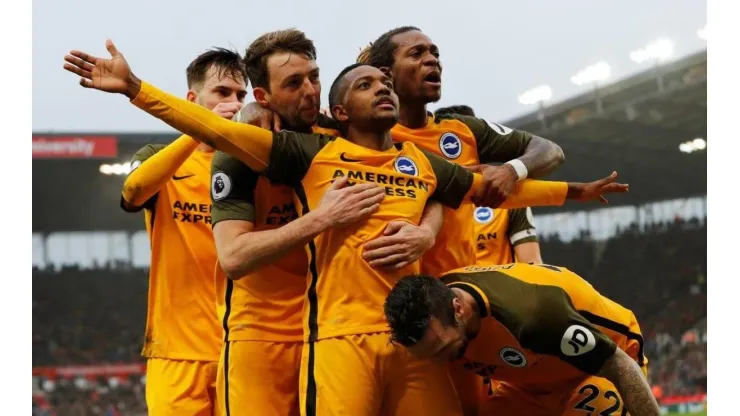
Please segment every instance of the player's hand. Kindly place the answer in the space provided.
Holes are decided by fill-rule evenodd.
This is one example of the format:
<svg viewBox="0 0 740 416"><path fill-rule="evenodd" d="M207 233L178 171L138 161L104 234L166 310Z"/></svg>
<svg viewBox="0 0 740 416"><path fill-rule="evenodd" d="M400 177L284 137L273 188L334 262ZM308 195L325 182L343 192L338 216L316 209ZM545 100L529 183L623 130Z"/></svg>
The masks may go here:
<svg viewBox="0 0 740 416"><path fill-rule="evenodd" d="M435 237L431 231L426 228L414 225L405 221L392 221L387 224L382 236L370 241L363 246L363 258L372 268L385 268L393 270L399 269L417 260L434 245Z"/></svg>
<svg viewBox="0 0 740 416"><path fill-rule="evenodd" d="M111 55L111 59L99 58L77 50L72 50L64 58L65 62L64 69L81 77L80 85L86 88L92 88L107 92L126 94L131 99L135 98L140 88L140 81L134 76L128 63L124 57L116 48L111 40L106 40L106 48Z"/></svg>
<svg viewBox="0 0 740 416"><path fill-rule="evenodd" d="M472 201L475 205L496 208L507 199L514 187L518 179L518 175L512 166L508 164L505 164L500 166L478 165L466 168L473 172L482 174L483 178L483 187L482 191L471 198Z"/></svg>
<svg viewBox="0 0 740 416"><path fill-rule="evenodd" d="M617 172L613 171L608 177L595 181L587 183L568 183L567 199L572 199L585 202L597 200L605 204L609 202L603 194L616 193L623 193L629 191L629 184L614 183L617 177Z"/></svg>
<svg viewBox="0 0 740 416"><path fill-rule="evenodd" d="M279 115L275 112L269 109L263 107L256 102L252 102L243 106L231 120L252 125L275 132L281 132L281 120Z"/></svg>
<svg viewBox="0 0 740 416"><path fill-rule="evenodd" d="M224 118L231 120L239 111L243 106L243 104L237 101L227 102L217 104L212 110L215 113Z"/></svg>
<svg viewBox="0 0 740 416"><path fill-rule="evenodd" d="M341 227L349 225L368 218L379 209L380 203L384 199L385 193L384 189L374 184L368 183L358 184L351 186L347 186L348 182L348 177L339 177L328 188L316 210L321 212L320 218L328 220L331 227Z"/></svg>

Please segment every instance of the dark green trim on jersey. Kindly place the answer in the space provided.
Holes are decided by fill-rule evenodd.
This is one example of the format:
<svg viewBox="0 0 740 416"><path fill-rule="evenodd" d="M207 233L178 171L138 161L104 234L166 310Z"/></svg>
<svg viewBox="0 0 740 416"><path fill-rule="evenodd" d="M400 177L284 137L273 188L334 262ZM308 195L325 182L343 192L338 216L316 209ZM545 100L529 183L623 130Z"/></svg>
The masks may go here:
<svg viewBox="0 0 740 416"><path fill-rule="evenodd" d="M447 284L458 282L467 283L476 287L488 298L492 318L498 321L512 333L522 347L539 354L556 356L587 374L597 374L606 360L613 355L616 345L613 341L595 327L582 315L575 310L569 296L562 287L529 283L499 271L483 271L470 273L456 273L444 276L443 281ZM578 355L566 355L561 348L561 339L574 324L589 329L594 338L594 345L590 350Z"/></svg>
<svg viewBox="0 0 740 416"><path fill-rule="evenodd" d="M433 153L419 148L420 151L426 156L430 163L437 182L434 193L428 198L437 201L451 208L456 209L462 204L473 183L473 174L462 166L452 163Z"/></svg>
<svg viewBox="0 0 740 416"><path fill-rule="evenodd" d="M475 300L478 310L478 315L482 318L488 317L488 309L486 305L486 302L480 294L479 292L469 285L460 283L452 283L448 285L451 288L456 288L462 290L470 295Z"/></svg>
<svg viewBox="0 0 740 416"><path fill-rule="evenodd" d="M613 331L621 334L630 339L637 341L639 346L637 361L638 365L642 367L645 365L644 348L644 339L642 335L633 332L625 325L584 310L579 310L578 312L593 324Z"/></svg>
<svg viewBox="0 0 740 416"><path fill-rule="evenodd" d="M166 147L166 144L147 144L141 148L134 154L130 160L130 164L136 161L143 163L152 156ZM120 208L127 213L135 213L139 212L143 209L148 209L154 211L159 193L157 192L140 206L130 206L121 195L120 204Z"/></svg>
<svg viewBox="0 0 740 416"><path fill-rule="evenodd" d="M255 191L259 178L259 174L251 169L245 164L236 158L221 151L217 151L214 155L211 165L211 178L218 173L222 173L227 176L231 186L229 193L222 199L218 200L214 199L212 188L210 193L212 205L212 228L220 221L229 220L240 220L254 223L256 220Z"/></svg>
<svg viewBox="0 0 740 416"><path fill-rule="evenodd" d="M443 120L456 120L462 122L470 129L476 140L478 157L481 164L497 163L504 163L523 155L525 150L532 138L532 134L518 130L513 130L505 135L500 134L505 130L502 126L494 123L501 132L494 130L489 123L480 118L457 114L443 114L435 117L435 123L439 124Z"/></svg>

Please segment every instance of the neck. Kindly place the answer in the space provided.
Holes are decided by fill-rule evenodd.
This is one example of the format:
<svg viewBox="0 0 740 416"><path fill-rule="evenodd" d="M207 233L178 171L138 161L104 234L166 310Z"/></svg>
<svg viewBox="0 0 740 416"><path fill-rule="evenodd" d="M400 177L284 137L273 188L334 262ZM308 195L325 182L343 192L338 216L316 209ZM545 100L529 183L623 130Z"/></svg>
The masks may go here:
<svg viewBox="0 0 740 416"><path fill-rule="evenodd" d="M480 329L480 312L478 309L478 305L474 298L468 293L460 289L452 288L453 291L462 302L464 306L463 311L463 319L465 324L467 339L474 339Z"/></svg>
<svg viewBox="0 0 740 416"><path fill-rule="evenodd" d="M393 142L390 130L377 131L369 130L360 130L351 126L349 126L347 130L347 140L360 146L375 150L384 151L393 147Z"/></svg>
<svg viewBox="0 0 740 416"><path fill-rule="evenodd" d="M399 118L398 123L405 127L412 129L423 128L427 123L427 113L426 104L422 102L410 102L402 101L399 111Z"/></svg>

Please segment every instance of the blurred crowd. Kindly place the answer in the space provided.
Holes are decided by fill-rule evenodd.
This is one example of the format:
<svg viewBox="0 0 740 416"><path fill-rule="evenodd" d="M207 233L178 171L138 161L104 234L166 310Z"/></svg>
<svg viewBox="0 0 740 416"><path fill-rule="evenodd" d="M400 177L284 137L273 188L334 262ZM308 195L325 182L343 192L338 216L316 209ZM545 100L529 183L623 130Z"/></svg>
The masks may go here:
<svg viewBox="0 0 740 416"><path fill-rule="evenodd" d="M541 236L542 257L546 263L565 266L590 281L600 292L634 311L640 322L645 340L645 352L650 361L650 376L657 395L667 396L700 394L706 392L706 222L676 220L670 223L655 224L644 230L635 226L619 231L616 237L606 241L592 241L587 233L566 244L554 236ZM139 355L145 323L147 284L147 271L113 267L103 270L65 269L57 272L33 270L33 366L38 367L137 363L143 361ZM145 380L139 373L126 377L88 379L38 375L34 380L34 415L146 415L143 392Z"/></svg>

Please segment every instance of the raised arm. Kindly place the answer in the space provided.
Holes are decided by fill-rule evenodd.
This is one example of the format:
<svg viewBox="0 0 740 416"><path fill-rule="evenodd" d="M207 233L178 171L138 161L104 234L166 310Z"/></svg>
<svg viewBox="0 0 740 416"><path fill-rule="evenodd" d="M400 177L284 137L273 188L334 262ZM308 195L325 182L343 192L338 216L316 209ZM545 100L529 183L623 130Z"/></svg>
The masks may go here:
<svg viewBox="0 0 740 416"><path fill-rule="evenodd" d="M137 151L131 160L131 171L124 182L121 197L121 208L128 212L138 212L171 178L197 147L200 143L185 135L166 146L158 145L148 145Z"/></svg>
<svg viewBox="0 0 740 416"><path fill-rule="evenodd" d="M72 51L65 58L64 69L81 76L80 84L84 87L126 95L135 105L163 121L179 131L222 151L233 155L257 172L265 171L269 163L272 146L273 133L267 130L226 120L205 108L193 103L166 93L138 79L133 73L123 55L119 52L111 41L107 39L106 47L111 55L111 59L102 59L80 51Z"/></svg>

